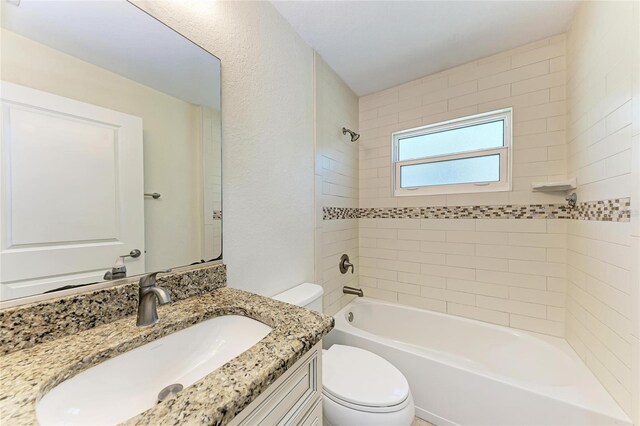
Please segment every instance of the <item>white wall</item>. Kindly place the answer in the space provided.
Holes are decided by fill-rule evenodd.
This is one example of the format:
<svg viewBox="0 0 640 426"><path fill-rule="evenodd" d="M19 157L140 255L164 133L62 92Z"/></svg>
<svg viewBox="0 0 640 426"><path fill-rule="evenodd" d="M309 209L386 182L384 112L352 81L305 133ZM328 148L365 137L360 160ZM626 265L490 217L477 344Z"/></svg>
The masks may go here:
<svg viewBox="0 0 640 426"><path fill-rule="evenodd" d="M342 134L342 126L357 131L358 125L358 98L317 53L315 59L316 170L316 282L321 283L324 289L324 311L329 314L333 314L349 302L354 297L343 294L342 287L346 285L354 287L358 286L359 261L358 256L358 219L323 221L322 206L349 207L354 208L358 207L358 144L351 142L349 137ZM348 254L351 262L355 265L355 273L341 274L338 266L340 257L344 253Z"/></svg>
<svg viewBox="0 0 640 426"><path fill-rule="evenodd" d="M314 177L313 114L313 52L268 2L225 2L199 0L158 2L135 0L136 4L219 57L222 62L223 189L223 227L224 241L223 256L228 268L228 282L230 286L268 295L272 295L301 282L314 280Z"/></svg>
<svg viewBox="0 0 640 426"><path fill-rule="evenodd" d="M439 205L493 205L547 203L564 203L564 194L532 193L530 183L564 178L566 172L565 149L565 35L558 35L360 98L360 207L415 207ZM560 336L564 334L566 223L560 220L453 219L360 219L360 282L367 295L508 326ZM401 197L391 196L391 132L513 106L513 190L507 192Z"/></svg>
<svg viewBox="0 0 640 426"><path fill-rule="evenodd" d="M638 273L640 254L637 235L639 235L638 195L640 159L638 155L639 111L638 75L640 26L638 2L583 2L577 12L567 37L568 91L568 170L578 177L578 198L582 201L632 196L631 204L634 212L630 223L618 223L571 220L568 226L567 340L622 407L636 423L640 422L640 356L639 345L640 277ZM631 150L637 151L634 163Z"/></svg>

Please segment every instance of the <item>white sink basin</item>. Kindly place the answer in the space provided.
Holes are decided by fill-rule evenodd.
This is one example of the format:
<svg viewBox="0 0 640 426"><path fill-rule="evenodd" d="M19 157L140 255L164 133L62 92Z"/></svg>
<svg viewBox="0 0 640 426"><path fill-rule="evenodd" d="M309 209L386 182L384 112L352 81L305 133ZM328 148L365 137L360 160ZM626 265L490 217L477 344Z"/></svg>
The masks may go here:
<svg viewBox="0 0 640 426"><path fill-rule="evenodd" d="M228 315L213 318L144 345L99 364L61 383L46 394L38 403L36 409L37 419L41 425L111 425L120 423L156 405L160 391L169 385L178 383L186 388L251 347L265 337L272 329L267 325L243 316Z"/></svg>

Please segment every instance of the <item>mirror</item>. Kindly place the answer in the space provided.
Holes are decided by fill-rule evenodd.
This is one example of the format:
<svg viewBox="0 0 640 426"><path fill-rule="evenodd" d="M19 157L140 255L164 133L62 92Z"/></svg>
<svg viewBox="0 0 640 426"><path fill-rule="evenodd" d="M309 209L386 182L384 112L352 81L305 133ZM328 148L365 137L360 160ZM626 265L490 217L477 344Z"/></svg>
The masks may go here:
<svg viewBox="0 0 640 426"><path fill-rule="evenodd" d="M55 296L55 291L142 274L147 272L221 259L222 255L221 226L221 181L220 60L127 1L34 1L0 0L2 9L0 72L2 112L0 238L0 301L46 293Z"/></svg>

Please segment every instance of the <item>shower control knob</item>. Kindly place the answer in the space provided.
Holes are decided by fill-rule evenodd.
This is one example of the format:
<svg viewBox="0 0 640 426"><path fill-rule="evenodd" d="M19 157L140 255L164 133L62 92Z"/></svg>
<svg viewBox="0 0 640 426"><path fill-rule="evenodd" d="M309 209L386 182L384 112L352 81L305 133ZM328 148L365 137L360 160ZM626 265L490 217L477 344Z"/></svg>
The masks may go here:
<svg viewBox="0 0 640 426"><path fill-rule="evenodd" d="M350 267L352 275L354 272L354 268L353 264L349 261L349 257L347 254L343 254L340 259L339 266L340 272L345 275L348 271Z"/></svg>

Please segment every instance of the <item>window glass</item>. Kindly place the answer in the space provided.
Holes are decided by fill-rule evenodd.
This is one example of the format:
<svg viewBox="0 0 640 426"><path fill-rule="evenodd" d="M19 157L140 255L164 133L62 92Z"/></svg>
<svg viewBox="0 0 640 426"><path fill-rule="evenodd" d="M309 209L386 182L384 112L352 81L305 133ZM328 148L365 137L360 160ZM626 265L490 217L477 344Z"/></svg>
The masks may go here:
<svg viewBox="0 0 640 426"><path fill-rule="evenodd" d="M504 143L504 120L498 120L496 121L474 125L400 139L398 142L398 156L397 161L403 161L412 159L458 153L468 151L497 148L502 147Z"/></svg>
<svg viewBox="0 0 640 426"><path fill-rule="evenodd" d="M402 165L400 171L400 187L404 188L426 186L484 182L496 182L500 181L500 155L498 154L484 156L449 160L409 165Z"/></svg>

